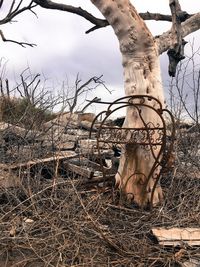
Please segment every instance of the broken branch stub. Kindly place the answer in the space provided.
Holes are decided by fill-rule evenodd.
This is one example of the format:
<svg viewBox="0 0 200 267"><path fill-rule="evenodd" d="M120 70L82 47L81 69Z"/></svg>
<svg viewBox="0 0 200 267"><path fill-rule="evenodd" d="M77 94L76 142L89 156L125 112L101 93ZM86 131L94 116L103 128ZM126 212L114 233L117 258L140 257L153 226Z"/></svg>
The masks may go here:
<svg viewBox="0 0 200 267"><path fill-rule="evenodd" d="M184 53L184 46L188 43L183 39L181 44L177 44L172 48L168 50L167 54L169 58L169 63L168 72L171 77L175 77L176 71L177 66L179 62L185 58Z"/></svg>
<svg viewBox="0 0 200 267"><path fill-rule="evenodd" d="M182 11L178 0L169 0L169 5L171 10L172 18L172 36L173 44L171 48L169 49L167 53L169 58L169 65L168 72L170 76L175 77L177 65L179 62L185 58L184 53L184 47L187 42L183 39L181 22L187 19L189 17L188 16L187 12Z"/></svg>

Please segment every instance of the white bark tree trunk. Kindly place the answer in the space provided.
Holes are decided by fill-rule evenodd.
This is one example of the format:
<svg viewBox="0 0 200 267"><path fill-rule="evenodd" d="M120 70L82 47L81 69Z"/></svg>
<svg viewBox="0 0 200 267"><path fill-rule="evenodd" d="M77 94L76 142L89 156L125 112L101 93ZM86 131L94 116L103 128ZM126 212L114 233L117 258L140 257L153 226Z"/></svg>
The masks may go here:
<svg viewBox="0 0 200 267"><path fill-rule="evenodd" d="M125 95L148 95L153 96L159 100L163 105L164 103L163 89L161 79L159 57L158 47L154 39L143 20L140 17L135 9L128 0L90 0L101 12L108 21L114 30L119 41L120 49L122 56L122 62L124 69L124 75ZM141 147L136 145L129 146L124 147L119 166L118 172L116 176L116 182L129 199L134 199L135 202L141 206L145 206L150 199L151 195L150 192L154 184L154 180L151 178L145 191L143 184L151 169L155 160L152 155ZM126 117L124 124L125 127L140 127L141 121L135 109L128 107ZM146 122L160 123L159 119L154 116L153 112L145 110L143 110L143 117ZM157 187L154 194L153 201L154 206L162 199L162 191L160 187Z"/></svg>

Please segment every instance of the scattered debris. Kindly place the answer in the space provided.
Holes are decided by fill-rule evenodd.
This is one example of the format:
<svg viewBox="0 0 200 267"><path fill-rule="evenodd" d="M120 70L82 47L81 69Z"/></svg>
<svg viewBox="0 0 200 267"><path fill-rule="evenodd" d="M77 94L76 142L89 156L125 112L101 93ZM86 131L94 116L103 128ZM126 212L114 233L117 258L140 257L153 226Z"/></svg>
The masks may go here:
<svg viewBox="0 0 200 267"><path fill-rule="evenodd" d="M112 172L112 164L107 167L106 162L107 158L111 163L114 153L115 152L104 145L102 152L101 150L105 163L105 167L102 168L100 164L101 160L97 148L96 134L96 130L90 133L92 122L95 117L94 113L87 113L83 114L66 112L68 113L60 114L54 119L44 124L44 129L40 133L39 131L35 132L13 125L5 123L0 123L0 128L1 134L4 140L0 142L1 155L0 162L0 167L3 172L4 182L1 178L0 185L6 187L6 188L20 185L20 176L22 172L26 173L26 169L30 172L38 171L41 168L40 174L45 178L53 178L55 172L70 174L78 179L79 181L81 176L85 185L90 179L89 183L101 183L103 181L103 171L109 174L111 181L113 181L114 175L114 169ZM12 173L12 177L16 176L14 179L8 178L8 173ZM96 129L95 125L92 129ZM89 134L91 134L91 138L89 138ZM52 175L47 175L47 172Z"/></svg>
<svg viewBox="0 0 200 267"><path fill-rule="evenodd" d="M11 165L7 164L0 164L0 168L6 170L13 170L25 168L29 168L33 166L40 165L44 165L44 163L47 163L56 161L60 162L59 161L69 158L72 158L76 156L77 154L73 151L61 151L63 152L55 153L54 154L54 155L50 157L41 159L32 160L27 162L12 164Z"/></svg>
<svg viewBox="0 0 200 267"><path fill-rule="evenodd" d="M200 228L169 228L171 229L163 228L153 228L152 231L154 235L157 239L160 245L167 246L182 246L185 244L186 244L190 246L200 246Z"/></svg>
<svg viewBox="0 0 200 267"><path fill-rule="evenodd" d="M8 170L2 170L1 168L0 179L0 188L4 188L4 189L13 187L17 187L21 184L19 176L18 177L15 173Z"/></svg>
<svg viewBox="0 0 200 267"><path fill-rule="evenodd" d="M181 264L181 267L199 267L200 265L200 260L194 259L190 258L192 259L188 259L190 260L184 262L184 263Z"/></svg>
<svg viewBox="0 0 200 267"><path fill-rule="evenodd" d="M148 266L157 267L168 266L199 267L199 246L186 243L187 236L171 236L168 241L168 245L164 245L164 241L157 237L159 244L149 234L152 229L165 229L164 226L173 228L176 224L184 229L199 229L199 194L200 190L199 167L193 164L189 169L184 164L179 164L174 176L163 175L161 181L165 195L165 201L163 206L154 208L151 212L147 210L140 210L133 204L124 203L122 193L112 188L110 184L114 185L116 171L121 151L119 146L100 146L102 155L100 159L95 136L99 133L93 131L89 139L89 131L78 125L66 126L53 125L50 129L36 133L35 138L26 139L27 135L22 135L18 132L14 134L16 138L13 145L9 139L6 150L3 144L5 140L0 141L1 156L0 161L1 175L8 178L9 186L1 189L0 196L1 212L0 235L0 266L17 265L22 266L58 266L102 266L107 265L115 267L124 266ZM15 181L19 180L19 187L10 180L10 174ZM189 241L196 241L196 235L191 234ZM155 228L160 224L164 228ZM95 126L98 131L99 121ZM8 132L12 134L12 126ZM17 140L23 137L23 142ZM188 164L188 158L183 159ZM191 176L194 171L195 177ZM4 130L0 131L3 135Z"/></svg>

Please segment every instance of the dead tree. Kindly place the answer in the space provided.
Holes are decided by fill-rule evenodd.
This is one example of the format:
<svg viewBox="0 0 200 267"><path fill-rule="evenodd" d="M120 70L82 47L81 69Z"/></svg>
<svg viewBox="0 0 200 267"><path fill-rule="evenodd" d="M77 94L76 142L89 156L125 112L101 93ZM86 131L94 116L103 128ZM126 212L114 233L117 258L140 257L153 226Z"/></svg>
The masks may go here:
<svg viewBox="0 0 200 267"><path fill-rule="evenodd" d="M200 28L200 13L189 15L186 11L182 11L178 0L169 0L171 15L153 14L148 12L139 14L133 5L129 0L90 0L100 11L103 15L105 19L99 19L81 8L60 3L56 3L50 0L34 0L33 2L43 8L50 9L54 9L73 13L83 17L93 24L92 28L87 31L88 33L103 27L110 25L113 29L118 39L122 58L122 62L124 69L124 86L126 95L141 95L143 94L152 96L156 98L164 105L164 100L163 89L160 72L159 55L167 51L169 58L169 75L174 76L178 62L184 58L184 46L186 43L184 37ZM148 184L147 192L143 192L140 184L140 180L147 176L155 159L150 155L145 155L141 148L134 146L125 148L120 160L119 168L116 177L116 181L118 184L128 196L132 196L135 202L142 206L146 204L149 200L149 196L148 192L153 187L154 183L153 177ZM154 37L143 20L151 20L149 19L171 21L173 26L166 32L159 36ZM128 107L124 124L125 127L140 127L140 122L138 114L132 109ZM157 185L154 195L153 202L155 204L159 203L162 198L162 189ZM145 115L143 119L152 121L155 125L160 122L155 120L151 113L144 110ZM132 175L135 169L138 174Z"/></svg>

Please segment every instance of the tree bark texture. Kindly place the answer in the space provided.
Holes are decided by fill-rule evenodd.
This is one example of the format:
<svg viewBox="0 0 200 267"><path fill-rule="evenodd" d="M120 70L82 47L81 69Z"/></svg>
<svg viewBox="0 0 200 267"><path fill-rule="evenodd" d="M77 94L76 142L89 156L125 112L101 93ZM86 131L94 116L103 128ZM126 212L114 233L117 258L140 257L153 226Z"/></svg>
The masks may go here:
<svg viewBox="0 0 200 267"><path fill-rule="evenodd" d="M160 72L159 53L157 44L145 23L141 18L135 9L128 0L90 0L101 12L112 27L119 41L120 50L122 55L122 62L124 69L124 79L125 93L127 96L132 95L148 95L153 96L159 100L164 105L164 98ZM150 201L151 193L154 183L153 177L151 177L144 191L144 184L153 165L155 160L149 151L136 144L132 145L125 145L122 152L118 172L116 175L116 183L129 200L136 202L140 206L144 206ZM131 128L139 127L143 127L139 114L133 107L128 107L126 113L126 118L123 126ZM152 122L155 125L160 124L160 121L150 109L142 108L141 112L146 123ZM153 199L153 205L159 203L162 198L162 189L158 186L155 191Z"/></svg>

